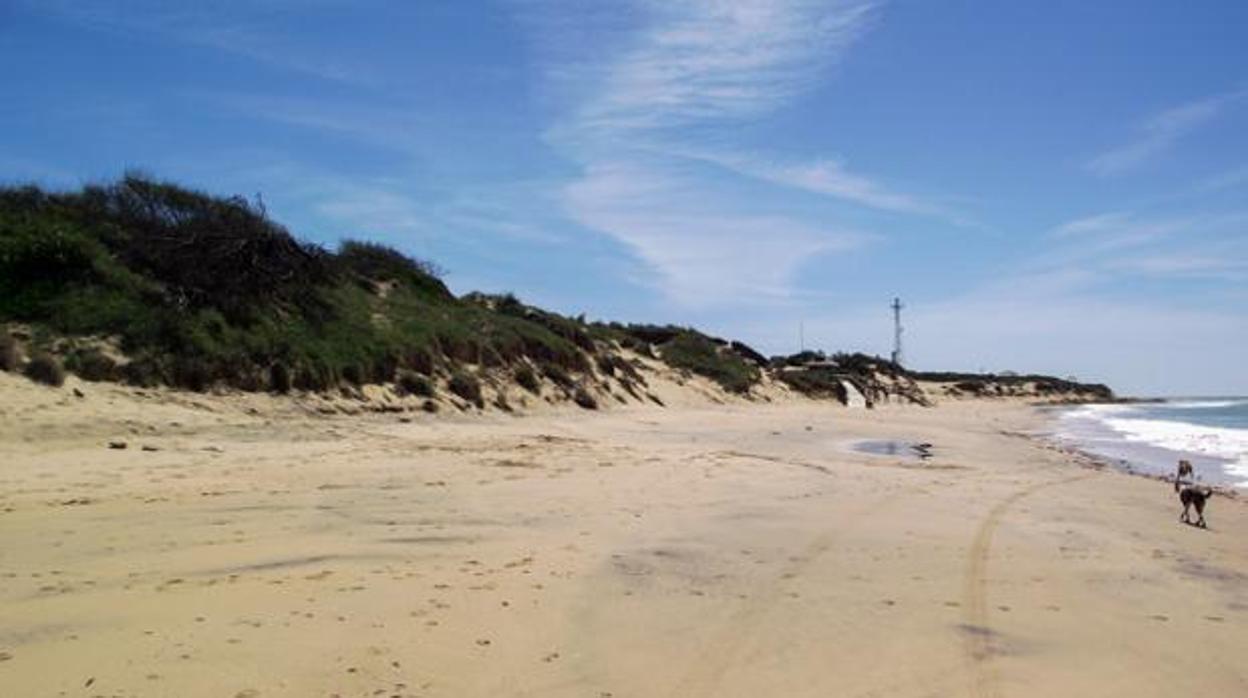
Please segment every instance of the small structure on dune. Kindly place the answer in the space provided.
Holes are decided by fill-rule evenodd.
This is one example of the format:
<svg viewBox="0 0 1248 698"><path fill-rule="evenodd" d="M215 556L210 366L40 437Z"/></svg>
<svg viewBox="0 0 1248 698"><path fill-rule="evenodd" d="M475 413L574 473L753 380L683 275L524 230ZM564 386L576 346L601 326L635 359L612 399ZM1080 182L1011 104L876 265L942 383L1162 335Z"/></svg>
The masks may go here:
<svg viewBox="0 0 1248 698"><path fill-rule="evenodd" d="M804 352L798 355L773 360L776 377L796 391L813 398L834 398L844 405L854 408L870 408L878 403L896 399L913 402L923 402L913 392L912 385L903 386L898 382L899 372L890 372L879 363L885 360L857 355L838 355L830 358L819 352Z"/></svg>
<svg viewBox="0 0 1248 698"><path fill-rule="evenodd" d="M840 379L841 384L846 396L845 405L851 408L860 408L864 409L869 406L865 397L857 388L853 383L845 379Z"/></svg>

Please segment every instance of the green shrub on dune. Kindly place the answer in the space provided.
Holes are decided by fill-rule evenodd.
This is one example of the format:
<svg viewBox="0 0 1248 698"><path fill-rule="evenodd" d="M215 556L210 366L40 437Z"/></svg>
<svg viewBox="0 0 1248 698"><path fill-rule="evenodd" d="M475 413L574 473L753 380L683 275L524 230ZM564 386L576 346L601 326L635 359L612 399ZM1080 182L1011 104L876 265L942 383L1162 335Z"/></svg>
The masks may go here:
<svg viewBox="0 0 1248 698"><path fill-rule="evenodd" d="M479 380L475 377L465 373L454 373L448 381L448 389L454 394L473 404L479 408L484 408L484 403Z"/></svg>
<svg viewBox="0 0 1248 698"><path fill-rule="evenodd" d="M397 384L403 394L420 397L434 397L436 392L432 382L428 378L413 371L407 370L403 370L399 372Z"/></svg>
<svg viewBox="0 0 1248 698"><path fill-rule="evenodd" d="M362 241L346 240L340 245L336 259L340 267L354 274L360 279L373 282L403 283L410 289L440 300L452 300L453 296L440 280L441 270L429 262L413 259L385 245Z"/></svg>
<svg viewBox="0 0 1248 698"><path fill-rule="evenodd" d="M534 395L540 394L540 383L537 375L529 365L523 365L516 369L514 376L517 384Z"/></svg>
<svg viewBox="0 0 1248 698"><path fill-rule="evenodd" d="M30 379L35 382L55 387L59 387L63 385L66 377L64 369L57 359L45 353L35 353L24 369L24 374Z"/></svg>
<svg viewBox="0 0 1248 698"><path fill-rule="evenodd" d="M548 363L541 366L543 375L550 380L561 387L567 389L571 389L575 383L573 379L565 369L558 364L552 363Z"/></svg>
<svg viewBox="0 0 1248 698"><path fill-rule="evenodd" d="M678 333L660 347L661 358L668 364L711 379L729 392L744 394L748 392L751 386L759 381L761 375L758 368L731 351L727 350L706 336L688 331Z"/></svg>
<svg viewBox="0 0 1248 698"><path fill-rule="evenodd" d="M255 390L325 390L342 383L357 384L390 382L401 368L430 376L438 365L476 363L488 366L512 365L524 357L582 373L588 367L584 346L593 346L577 322L547 313L536 314L511 308L503 313L455 298L439 278L438 268L380 244L348 240L335 253L299 240L269 218L261 203L210 195L130 173L117 182L53 194L34 187L0 188L0 321L25 322L59 335L116 335L131 361L116 376L139 385L169 384L202 390L216 383Z"/></svg>
<svg viewBox="0 0 1248 698"><path fill-rule="evenodd" d="M0 332L0 371L11 372L16 371L19 366L20 360L20 356L17 342L13 337L6 332Z"/></svg>
<svg viewBox="0 0 1248 698"><path fill-rule="evenodd" d="M292 379L290 370L284 363L276 362L269 368L269 387L271 391L281 394L288 393L292 387Z"/></svg>
<svg viewBox="0 0 1248 698"><path fill-rule="evenodd" d="M98 349L93 348L70 353L66 358L65 367L84 380L96 382L112 380L117 377L117 366L115 361Z"/></svg>
<svg viewBox="0 0 1248 698"><path fill-rule="evenodd" d="M583 387L577 387L574 394L573 401L579 406L585 409L594 410L598 409L598 404L596 399Z"/></svg>
<svg viewBox="0 0 1248 698"><path fill-rule="evenodd" d="M681 327L592 323L526 305L513 295L469 294L457 299L443 283L438 267L378 243L346 239L334 252L300 240L270 218L260 200L216 196L137 174L128 174L117 181L65 192L48 192L33 186L0 188L0 323L20 322L49 337L115 337L126 360L115 366L102 354L73 353L65 357L70 369L89 380L121 379L140 386L169 385L203 391L219 385L248 390L319 391L399 380L400 389L421 397L433 390L405 372L427 377L445 371L470 403L483 404L476 379L464 372L465 366L509 377L530 393L540 394L542 376L560 387L563 395L576 400L576 386L598 374L615 380L631 395L647 383L634 365L617 354L625 349L708 378L729 391L745 394L759 380L758 357L752 350ZM0 343L0 368L17 366L16 347Z"/></svg>

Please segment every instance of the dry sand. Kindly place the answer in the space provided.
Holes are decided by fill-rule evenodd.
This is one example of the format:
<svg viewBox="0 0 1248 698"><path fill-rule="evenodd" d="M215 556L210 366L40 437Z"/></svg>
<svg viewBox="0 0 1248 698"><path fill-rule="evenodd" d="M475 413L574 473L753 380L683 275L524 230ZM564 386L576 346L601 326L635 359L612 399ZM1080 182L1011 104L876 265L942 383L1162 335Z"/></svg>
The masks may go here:
<svg viewBox="0 0 1248 698"><path fill-rule="evenodd" d="M0 696L613 696L1248 696L1248 506L1220 497L1211 503L1208 531L1180 525L1177 499L1166 484L1080 466L1073 456L1018 434L1042 423L1026 406L967 402L938 407L853 411L807 401L618 409L596 414L556 409L528 417L325 416L266 398L212 398L87 385L81 398L0 374ZM851 452L846 444L862 437L933 442L935 457L925 462Z"/></svg>

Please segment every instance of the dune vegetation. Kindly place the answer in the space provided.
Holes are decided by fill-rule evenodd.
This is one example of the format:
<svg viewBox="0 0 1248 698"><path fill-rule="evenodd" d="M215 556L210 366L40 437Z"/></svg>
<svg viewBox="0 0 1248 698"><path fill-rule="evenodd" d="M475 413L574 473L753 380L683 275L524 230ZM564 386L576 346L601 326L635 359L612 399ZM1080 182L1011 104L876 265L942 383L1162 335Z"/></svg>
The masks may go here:
<svg viewBox="0 0 1248 698"><path fill-rule="evenodd" d="M924 402L907 371L883 359L857 354L804 354L768 359L742 343L715 338L686 327L591 322L528 306L514 296L471 293L457 298L443 282L438 266L377 243L347 239L332 250L301 240L269 217L261 201L215 196L136 173L113 182L89 185L75 191L47 191L34 185L0 188L0 344L0 370L22 370L41 383L60 384L65 369L88 381L122 381L139 386L163 385L199 391L217 387L254 391L321 391L368 384L395 384L399 393L428 398L438 392L435 377L467 404L484 406L481 381L510 383L536 396L548 390L589 410L599 405L587 386L610 390L609 381L637 401L662 402L646 390L642 358L664 364L681 374L705 376L729 394L747 396L768 374L807 396L845 401L844 378L871 400L893 394L912 402ZM984 385L984 379L958 374L961 386ZM1055 391L1079 386L1056 381ZM511 409L501 397L495 406Z"/></svg>
<svg viewBox="0 0 1248 698"><path fill-rule="evenodd" d="M324 390L338 386L402 381L406 390L424 396L432 388L415 377L445 374L454 392L475 404L481 400L472 369L501 369L530 392L539 392L538 375L576 396L576 386L599 373L620 375L627 385L638 381L636 369L619 355L625 345L720 381L731 391L747 392L758 371L693 330L673 329L671 347L657 352L623 326L595 324L530 307L512 296L452 295L434 265L379 244L347 239L334 251L300 240L268 216L262 204L238 197L223 198L132 173L115 182L53 193L34 186L0 188L0 322L28 328L26 355L58 355L68 369L90 380L111 380L203 390L216 384L245 390ZM17 364L13 338L4 334L6 363Z"/></svg>

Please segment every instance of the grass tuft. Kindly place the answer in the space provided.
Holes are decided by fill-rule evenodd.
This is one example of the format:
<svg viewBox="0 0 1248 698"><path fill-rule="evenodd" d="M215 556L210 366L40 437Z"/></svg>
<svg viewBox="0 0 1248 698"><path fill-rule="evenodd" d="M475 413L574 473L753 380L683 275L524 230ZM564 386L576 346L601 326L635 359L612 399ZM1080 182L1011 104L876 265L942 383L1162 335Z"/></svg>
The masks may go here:
<svg viewBox="0 0 1248 698"><path fill-rule="evenodd" d="M13 372L17 370L20 364L20 352L18 342L6 331L0 331L0 370L8 372Z"/></svg>
<svg viewBox="0 0 1248 698"><path fill-rule="evenodd" d="M451 376L447 387L452 393L480 408L484 408L484 401L482 395L480 381L474 376L461 372L457 372Z"/></svg>
<svg viewBox="0 0 1248 698"><path fill-rule="evenodd" d="M398 375L397 386L402 394L407 395L429 398L435 397L436 393L435 387L430 379L424 376L409 370L401 370Z"/></svg>
<svg viewBox="0 0 1248 698"><path fill-rule="evenodd" d="M115 361L98 349L93 348L70 353L66 358L65 367L84 380L95 382L115 380L118 375L118 369Z"/></svg>
<svg viewBox="0 0 1248 698"><path fill-rule="evenodd" d="M63 386L66 376L65 371L60 362L54 357L48 354L40 352L33 355L25 367L23 373L30 379L38 383L55 387Z"/></svg>
<svg viewBox="0 0 1248 698"><path fill-rule="evenodd" d="M540 382L537 375L529 365L522 365L515 370L514 377L516 383L529 392L535 395L540 395Z"/></svg>
<svg viewBox="0 0 1248 698"><path fill-rule="evenodd" d="M583 387L578 387L575 392L573 397L574 403L585 409L594 410L598 409L598 404L596 399Z"/></svg>

